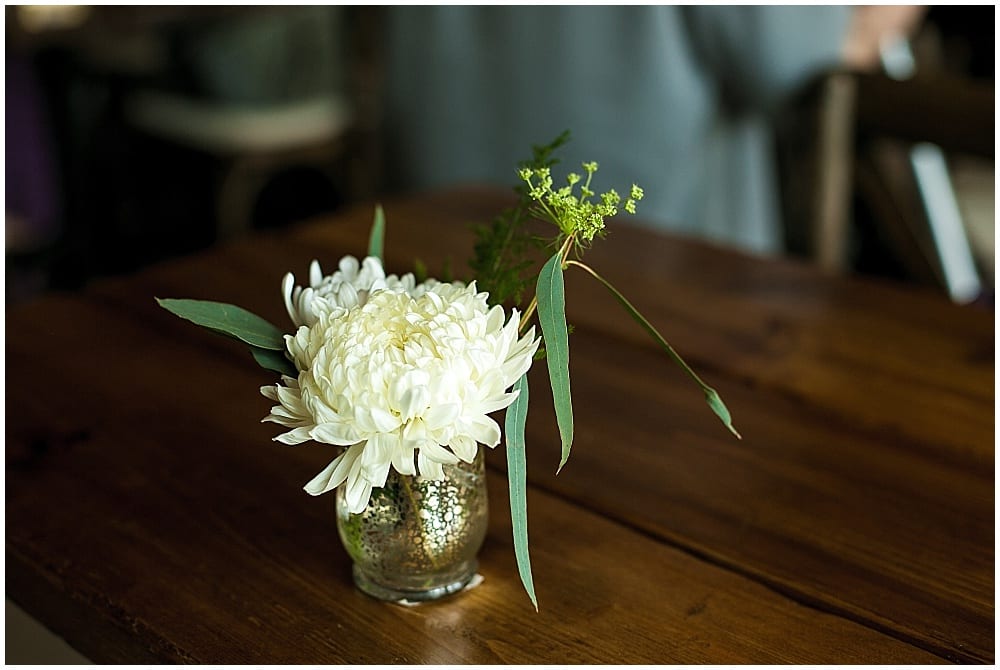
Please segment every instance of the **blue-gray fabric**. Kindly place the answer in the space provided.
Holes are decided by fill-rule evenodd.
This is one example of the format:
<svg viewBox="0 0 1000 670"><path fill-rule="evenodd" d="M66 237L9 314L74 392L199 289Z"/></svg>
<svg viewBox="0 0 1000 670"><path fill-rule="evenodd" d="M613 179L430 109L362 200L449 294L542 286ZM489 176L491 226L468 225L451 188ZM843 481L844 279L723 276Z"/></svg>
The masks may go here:
<svg viewBox="0 0 1000 670"><path fill-rule="evenodd" d="M387 64L386 118L390 152L389 173L396 187L418 189L465 182L516 183L515 164L530 155L530 145L546 142L568 128L574 141L564 151L562 168L579 170L580 160L597 160L601 165L594 184L626 192L634 181L646 190L637 216L655 227L707 238L757 253L780 252L782 240L770 116L802 84L837 64L850 13L847 7L708 6L448 7L399 7L389 10L385 49Z"/></svg>

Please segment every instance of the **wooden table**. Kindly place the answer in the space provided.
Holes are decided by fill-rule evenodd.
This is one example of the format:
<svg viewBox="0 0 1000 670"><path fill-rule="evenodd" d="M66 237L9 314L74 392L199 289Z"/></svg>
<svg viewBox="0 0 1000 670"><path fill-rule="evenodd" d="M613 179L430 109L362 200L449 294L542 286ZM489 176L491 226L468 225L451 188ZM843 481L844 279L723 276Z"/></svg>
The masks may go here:
<svg viewBox="0 0 1000 670"><path fill-rule="evenodd" d="M135 276L97 283L79 295L54 295L7 312L6 583L7 595L90 658L104 662L311 663L879 663L994 662L994 315L895 285L825 276L793 262L761 260L620 225L588 254L588 260L621 288L725 398L745 439L735 441L705 408L699 393L594 282L570 271L567 290L577 428L573 457L557 478L558 441L541 366L536 366L529 423L529 530L540 612L535 614L520 586L513 557L502 450L490 452L491 526L480 560L483 584L451 599L411 608L378 602L356 591L333 524L334 496L311 498L300 489L335 453L323 444L287 447L271 441L278 427L259 423L271 405L257 390L275 380L233 342L200 330L158 308L152 297L193 297L234 302L285 325L279 282L288 269L304 278L314 256L331 269L342 254L364 254L371 207L154 267ZM388 202L387 267L405 273L416 255L439 273L447 256L460 272L472 246L467 222L488 220L508 199L492 191L469 189Z"/></svg>

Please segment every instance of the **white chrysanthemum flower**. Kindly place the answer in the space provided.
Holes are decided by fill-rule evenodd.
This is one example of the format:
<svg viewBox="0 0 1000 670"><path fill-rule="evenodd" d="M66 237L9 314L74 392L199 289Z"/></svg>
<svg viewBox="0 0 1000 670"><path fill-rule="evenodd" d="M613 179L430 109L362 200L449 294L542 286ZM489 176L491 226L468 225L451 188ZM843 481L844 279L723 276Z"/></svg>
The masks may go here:
<svg viewBox="0 0 1000 670"><path fill-rule="evenodd" d="M332 275L324 276L317 260L313 260L310 266L310 281L308 287L296 286L293 273L286 273L282 283L282 291L287 311L295 326L313 325L321 314L329 312L338 307L348 309L366 302L371 292L382 289L400 289L415 297L421 295L428 285L437 284L434 279L419 285L411 272L401 277L394 275L387 276L378 257L368 256L360 262L354 256L344 256L339 263L339 269Z"/></svg>
<svg viewBox="0 0 1000 670"><path fill-rule="evenodd" d="M539 342L532 329L519 340L517 311L506 321L502 307L489 308L486 293L477 293L476 287L430 281L418 286L398 279L393 286L375 287L381 265L370 264L371 288L358 279L357 265L342 261L340 283L319 278L309 299L293 296L297 312L305 323L284 339L299 372L298 380L283 376L284 385L262 387L262 393L278 403L265 419L292 429L274 439L290 445L310 440L349 447L304 488L313 495L323 494L346 482L346 497L350 511L358 513L367 505L372 488L384 485L391 466L402 474L442 479L442 465L474 460L479 442L493 448L500 442L500 427L487 415L511 405L518 393L506 391L530 366Z"/></svg>

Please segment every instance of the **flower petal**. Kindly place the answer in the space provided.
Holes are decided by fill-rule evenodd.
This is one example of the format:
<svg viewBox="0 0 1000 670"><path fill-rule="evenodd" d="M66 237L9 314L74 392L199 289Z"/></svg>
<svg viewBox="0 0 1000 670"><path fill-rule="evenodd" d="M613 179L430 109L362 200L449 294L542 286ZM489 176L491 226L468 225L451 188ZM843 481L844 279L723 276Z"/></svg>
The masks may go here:
<svg viewBox="0 0 1000 670"><path fill-rule="evenodd" d="M361 454L364 445L355 445L338 456L322 471L303 487L305 491L314 496L323 494L335 488L345 481Z"/></svg>
<svg viewBox="0 0 1000 670"><path fill-rule="evenodd" d="M501 435L500 429L498 425L494 420L487 416L477 416L468 422L469 426L469 430L468 435L478 442L490 447L494 447L499 443Z"/></svg>
<svg viewBox="0 0 1000 670"><path fill-rule="evenodd" d="M310 433L310 426L303 427L298 427L292 430L277 436L273 440L289 445L297 445L312 439Z"/></svg>
<svg viewBox="0 0 1000 670"><path fill-rule="evenodd" d="M402 440L398 440L392 451L392 465L395 470L401 474L413 476L417 474L414 457L416 451L411 447L404 444Z"/></svg>
<svg viewBox="0 0 1000 670"><path fill-rule="evenodd" d="M442 464L432 460L427 457L422 450L418 456L418 463L420 476L426 479L438 481L444 479Z"/></svg>
<svg viewBox="0 0 1000 670"><path fill-rule="evenodd" d="M408 388L404 391L400 399L400 420L404 422L409 421L423 412L427 407L430 401L430 393L426 386L416 386Z"/></svg>
<svg viewBox="0 0 1000 670"><path fill-rule="evenodd" d="M353 426L347 423L323 423L315 426L311 429L310 434L312 438L319 442L342 446L348 446L353 445L359 441L359 437Z"/></svg>
<svg viewBox="0 0 1000 670"><path fill-rule="evenodd" d="M323 277L321 267L318 260L314 259L311 263L309 268L310 274L310 287L317 288L322 283Z"/></svg>
<svg viewBox="0 0 1000 670"><path fill-rule="evenodd" d="M489 398L474 407L477 413L488 414L505 408L512 404L520 392L515 390L509 393L504 393L495 397Z"/></svg>
<svg viewBox="0 0 1000 670"><path fill-rule="evenodd" d="M352 465L346 481L346 488L344 492L346 504L351 513L361 513L368 504L373 486L371 482L365 477L361 465L361 459L356 459Z"/></svg>
<svg viewBox="0 0 1000 670"><path fill-rule="evenodd" d="M431 441L426 441L420 448L420 453L429 459L444 464L454 464L458 462L460 458L447 449Z"/></svg>
<svg viewBox="0 0 1000 670"><path fill-rule="evenodd" d="M282 282L282 293L287 313L295 326L301 325L297 310L294 304L293 296L294 284L294 277L292 273L286 273Z"/></svg>
<svg viewBox="0 0 1000 670"><path fill-rule="evenodd" d="M354 256L346 255L340 259L338 264L339 272L341 272L348 281L352 280L358 274L359 264L358 260Z"/></svg>
<svg viewBox="0 0 1000 670"><path fill-rule="evenodd" d="M362 454L362 464L365 478L374 486L380 487L384 485L390 468L394 444L389 437L383 434L376 434L367 441Z"/></svg>
<svg viewBox="0 0 1000 670"><path fill-rule="evenodd" d="M457 435L452 439L448 445L458 458L467 463L471 463L474 459L478 450L478 446L475 441L467 436L461 435Z"/></svg>
<svg viewBox="0 0 1000 670"><path fill-rule="evenodd" d="M390 433L398 429L400 425L400 419L389 412L379 407L372 407L370 410L372 421L376 430L383 433Z"/></svg>
<svg viewBox="0 0 1000 670"><path fill-rule="evenodd" d="M451 424L461 415L461 405L457 403L443 403L441 404L432 404L422 417L429 430L434 431Z"/></svg>

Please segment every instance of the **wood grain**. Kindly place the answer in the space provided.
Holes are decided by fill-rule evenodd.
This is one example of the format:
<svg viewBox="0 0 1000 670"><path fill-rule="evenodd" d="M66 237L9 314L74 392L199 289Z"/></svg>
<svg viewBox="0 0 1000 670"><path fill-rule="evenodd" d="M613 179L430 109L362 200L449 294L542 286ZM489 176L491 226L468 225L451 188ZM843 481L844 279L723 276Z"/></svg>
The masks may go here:
<svg viewBox="0 0 1000 670"><path fill-rule="evenodd" d="M606 348L605 341L578 327L572 344L576 357L589 362L573 368L579 435L570 463L557 478L552 477L557 434L546 412L548 400L543 375L535 376L535 407L543 415L538 422L529 416L528 442L549 447L531 451L528 466L534 483L758 580L804 602L866 623L954 660L983 661L993 654L993 483L991 475L960 460L932 456L897 440L884 441L861 430L842 427L779 396L729 383L718 384L725 398L742 409L744 442L736 442L714 423L697 394L659 376L669 367L653 352ZM645 375L623 374L624 370L653 371Z"/></svg>
<svg viewBox="0 0 1000 670"><path fill-rule="evenodd" d="M994 346L991 313L950 304L919 289L871 280L835 279L797 262L760 259L689 240L651 234L618 221L606 238L593 246L584 259L620 288L684 356L710 372L716 370L749 384L766 387L828 412L833 418L900 433L916 442L952 447L970 458L993 462L992 415L979 412L979 404L993 399ZM417 249L432 269L441 267L444 257L467 258L473 242L468 223L485 220L508 199L472 191L463 199L440 196L427 202L439 214L430 220L410 203L386 206L390 235L387 243L390 265L401 273L409 268L410 249ZM653 347L647 336L625 317L607 291L581 274L567 273L567 311L573 324L597 327L613 337ZM304 227L294 238L309 247L309 259L323 251L333 259L344 253L363 253L358 236L371 217L363 208L334 225ZM942 422L940 409L958 420ZM933 393L913 393L914 385Z"/></svg>
<svg viewBox="0 0 1000 670"><path fill-rule="evenodd" d="M8 449L8 565L45 583L14 595L32 610L31 596L59 591L91 612L86 621L64 622L61 632L83 652L102 660L156 659L177 662L523 663L672 662L933 662L934 657L841 618L807 608L737 574L730 573L544 493L532 492L533 553L543 610L536 616L521 591L514 566L503 477L491 479L491 528L482 568L488 581L455 601L411 610L377 603L355 591L349 582L349 564L333 532L331 497L312 499L300 491L301 484L329 455L320 448L290 449L266 440L272 428L254 423L268 403L252 394L264 374L214 350L217 337L195 331L206 346L175 347L176 322L159 315L143 321L124 311L76 300L46 302L18 315L19 323L38 332L55 312L75 323L74 342L82 353L118 352L111 367L100 355L53 358L43 337L11 343L11 358L35 363L22 392L47 402L19 402ZM87 394L45 392L56 377L86 381ZM780 643L791 629L800 631L797 644ZM106 648L107 636L128 647ZM206 379L195 370L213 370Z"/></svg>
<svg viewBox="0 0 1000 670"><path fill-rule="evenodd" d="M304 277L312 257L331 267L343 253L363 254L371 209L365 206L338 217L243 242L7 312L7 593L93 660L111 662L310 663L922 663L993 660L993 454L985 442L992 429L992 325L984 316L899 287L827 278L795 264L762 261L624 227L593 250L593 264L623 288L724 395L746 440L733 441L704 406L699 395L628 321L606 318L604 295L570 277L571 361L577 408L577 440L570 463L557 478L558 441L541 370L534 370L529 428L529 531L541 612L534 614L519 584L513 558L501 452L491 452L491 527L481 559L484 584L450 601L410 609L379 603L355 591L332 521L333 498L309 498L300 489L334 454L324 446L287 447L271 441L275 426L258 423L270 405L256 390L274 376L255 367L243 347L180 321L155 305L153 295L232 301L285 326L279 286L287 269ZM487 218L506 198L472 189L387 203L389 265L397 273L417 254L436 272L449 254L457 270L468 252L466 223Z"/></svg>
<svg viewBox="0 0 1000 670"><path fill-rule="evenodd" d="M753 429L745 444L733 444L714 423L694 389L683 389L683 381L636 325L624 317L602 288L578 275L567 278L568 317L575 326L573 368L580 419L579 438L570 470L579 475L551 478L552 464L532 449L531 481L643 528L808 601L854 617L955 660L978 662L993 658L993 331L989 312L956 306L909 287L870 281L834 279L792 262L759 259L620 226L586 258L616 283L712 383L718 383L735 416ZM708 497L700 482L717 480L719 460L708 461L692 474L677 501L683 509L702 510L683 525L657 506L631 505L635 492L633 476L608 482L605 444L620 441L636 446L618 452L622 470L649 474L641 489L659 497L658 481L672 491L675 464L699 460L707 434L725 456L762 469L761 491L788 492L764 513L747 507L745 490L727 484ZM460 238L472 213L433 225L400 207L402 247L421 250L423 237L436 237L431 262L456 252L445 240ZM316 226L302 232L319 248L350 248L349 227ZM696 446L661 457L662 441L676 432ZM536 411L528 439L547 444L557 439L552 429L539 430ZM757 516L761 548L742 541L758 525ZM652 411L678 425L664 426L648 419ZM641 436L620 439L622 429ZM545 390L543 375L532 387ZM650 402L633 403L637 394Z"/></svg>

